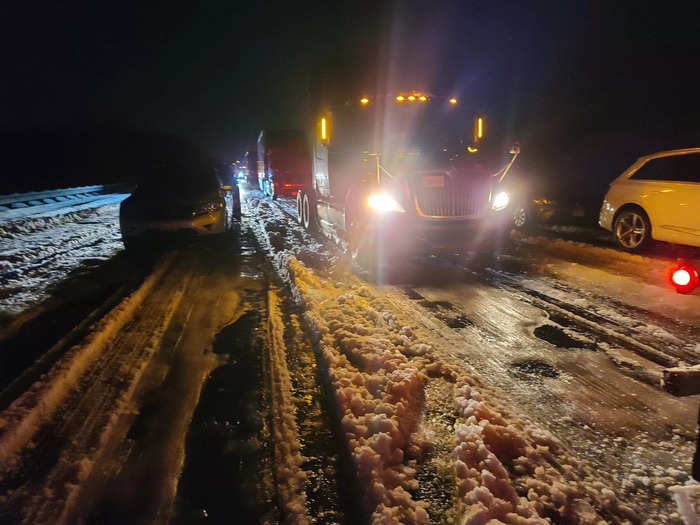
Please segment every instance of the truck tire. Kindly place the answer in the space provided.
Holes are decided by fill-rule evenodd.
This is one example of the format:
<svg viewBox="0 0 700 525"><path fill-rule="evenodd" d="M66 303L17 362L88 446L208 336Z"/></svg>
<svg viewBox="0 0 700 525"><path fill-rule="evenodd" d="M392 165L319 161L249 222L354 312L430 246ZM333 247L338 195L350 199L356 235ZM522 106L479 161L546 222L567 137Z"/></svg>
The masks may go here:
<svg viewBox="0 0 700 525"><path fill-rule="evenodd" d="M376 280L378 273L378 259L377 255L378 243L376 234L368 234L364 233L360 222L355 220L356 218L353 212L354 206L346 205L345 215L347 238L347 252L353 263L366 272L368 280Z"/></svg>
<svg viewBox="0 0 700 525"><path fill-rule="evenodd" d="M511 226L510 222L503 227L495 230L485 239L484 239L475 247L474 252L477 260L484 261L489 261L496 258L511 247L512 242L511 235Z"/></svg>
<svg viewBox="0 0 700 525"><path fill-rule="evenodd" d="M396 277L396 270L402 266L403 262L390 253L381 253L379 238L377 234L371 234L364 237L361 242L350 249L350 255L353 263L361 272L363 278L370 282L377 284L384 284L391 283Z"/></svg>
<svg viewBox="0 0 700 525"><path fill-rule="evenodd" d="M302 214L302 209L304 191L300 189L297 193L296 199L297 209L297 222L301 225L303 225Z"/></svg>
<svg viewBox="0 0 700 525"><path fill-rule="evenodd" d="M311 232L317 229L315 200L310 192L303 192L302 203L302 225L307 231Z"/></svg>

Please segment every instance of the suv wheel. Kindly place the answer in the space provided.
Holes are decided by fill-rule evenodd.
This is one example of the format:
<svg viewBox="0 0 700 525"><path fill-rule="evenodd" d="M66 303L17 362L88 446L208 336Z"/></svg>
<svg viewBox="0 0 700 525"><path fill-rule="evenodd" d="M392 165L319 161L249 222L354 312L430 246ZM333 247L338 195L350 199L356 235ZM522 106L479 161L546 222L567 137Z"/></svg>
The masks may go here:
<svg viewBox="0 0 700 525"><path fill-rule="evenodd" d="M622 248L628 251L638 251L648 246L651 240L651 225L647 216L641 209L635 208L628 208L622 210L615 219L613 231L617 242Z"/></svg>
<svg viewBox="0 0 700 525"><path fill-rule="evenodd" d="M526 228L529 224L530 219L528 211L525 206L520 206L516 208L513 214L513 226L517 229L521 230Z"/></svg>

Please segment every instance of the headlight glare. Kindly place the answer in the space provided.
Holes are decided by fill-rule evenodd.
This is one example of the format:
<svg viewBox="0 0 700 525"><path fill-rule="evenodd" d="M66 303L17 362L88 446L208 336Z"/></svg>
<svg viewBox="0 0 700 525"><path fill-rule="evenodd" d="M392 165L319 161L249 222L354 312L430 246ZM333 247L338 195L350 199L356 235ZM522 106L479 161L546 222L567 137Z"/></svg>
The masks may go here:
<svg viewBox="0 0 700 525"><path fill-rule="evenodd" d="M505 192L501 191L501 192L496 193L492 200L492 208L495 212L503 209L507 207L509 203L509 195Z"/></svg>
<svg viewBox="0 0 700 525"><path fill-rule="evenodd" d="M405 211L401 205L391 196L385 193L374 193L369 196L367 203L372 210L376 212L403 212Z"/></svg>

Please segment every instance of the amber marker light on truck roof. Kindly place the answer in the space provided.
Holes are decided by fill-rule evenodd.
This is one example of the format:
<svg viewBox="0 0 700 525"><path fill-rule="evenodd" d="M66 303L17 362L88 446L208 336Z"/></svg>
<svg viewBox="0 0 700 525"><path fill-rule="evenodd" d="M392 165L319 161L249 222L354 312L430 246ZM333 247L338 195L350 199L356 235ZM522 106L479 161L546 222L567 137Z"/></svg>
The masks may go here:
<svg viewBox="0 0 700 525"><path fill-rule="evenodd" d="M405 97L403 95L399 95L395 97L395 100L400 103L405 101Z"/></svg>
<svg viewBox="0 0 700 525"><path fill-rule="evenodd" d="M416 100L416 97L413 95L409 95L408 98L409 101L412 102Z"/></svg>
<svg viewBox="0 0 700 525"><path fill-rule="evenodd" d="M427 100L427 96L423 95L420 95L418 98L419 101L422 102L426 102Z"/></svg>
<svg viewBox="0 0 700 525"><path fill-rule="evenodd" d="M449 103L453 105L456 105L458 101L457 102L457 98L453 97L449 99Z"/></svg>
<svg viewBox="0 0 700 525"><path fill-rule="evenodd" d="M370 101L368 97L362 97L360 100L360 104L363 105L368 105Z"/></svg>

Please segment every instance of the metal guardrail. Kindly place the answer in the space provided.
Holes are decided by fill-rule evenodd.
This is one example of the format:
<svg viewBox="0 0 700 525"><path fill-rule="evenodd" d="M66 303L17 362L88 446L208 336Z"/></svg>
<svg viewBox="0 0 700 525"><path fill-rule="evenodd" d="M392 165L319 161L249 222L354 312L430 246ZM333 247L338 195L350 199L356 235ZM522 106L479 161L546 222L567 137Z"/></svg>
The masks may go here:
<svg viewBox="0 0 700 525"><path fill-rule="evenodd" d="M111 194L120 193L131 193L135 186L126 184L111 184L109 185L96 185L21 193L16 193L4 195L0 195L0 219L7 220L46 211L59 209L65 206L81 204L99 200Z"/></svg>
<svg viewBox="0 0 700 525"><path fill-rule="evenodd" d="M0 195L0 206L5 206L15 204L25 204L29 205L33 201L39 201L45 199L51 199L57 197L76 195L99 192L100 193L113 191L113 187L125 186L123 185L116 184L112 185L101 185L85 186L41 191ZM45 202L39 203L44 204Z"/></svg>

